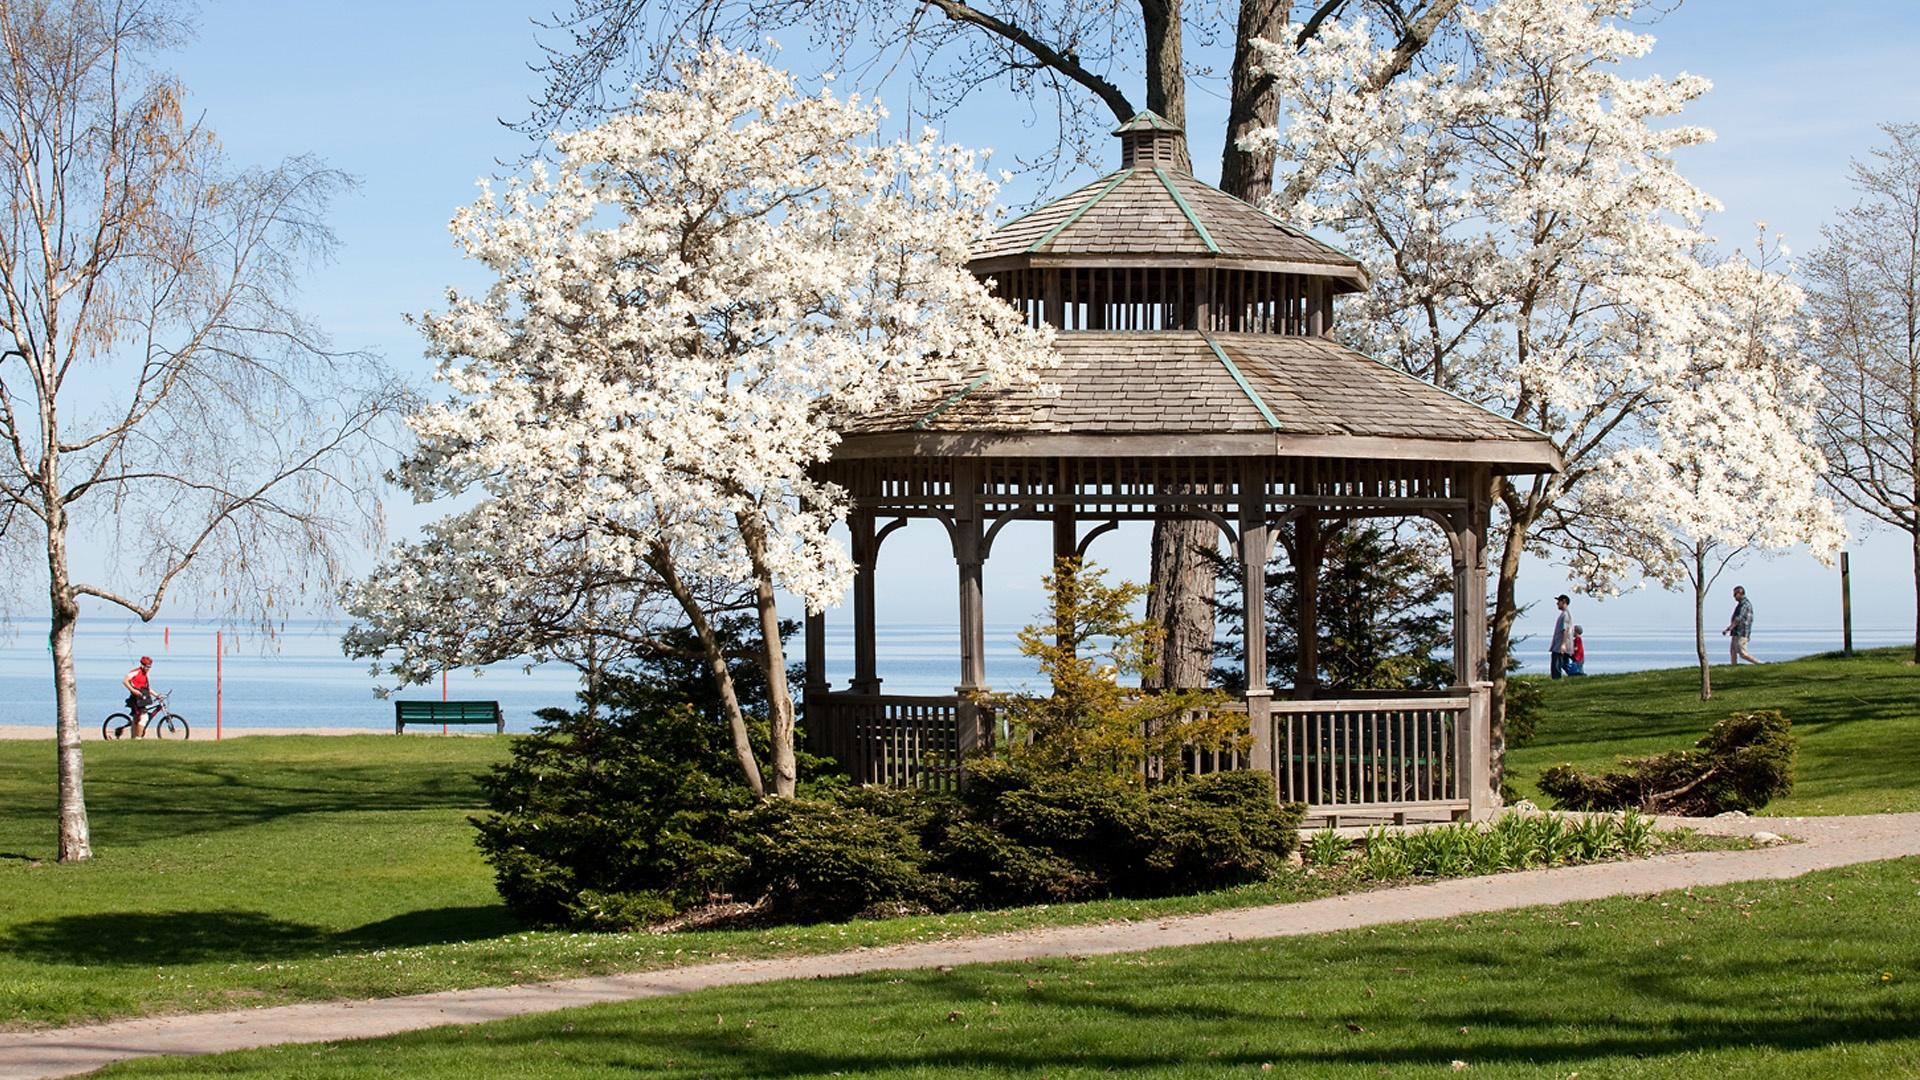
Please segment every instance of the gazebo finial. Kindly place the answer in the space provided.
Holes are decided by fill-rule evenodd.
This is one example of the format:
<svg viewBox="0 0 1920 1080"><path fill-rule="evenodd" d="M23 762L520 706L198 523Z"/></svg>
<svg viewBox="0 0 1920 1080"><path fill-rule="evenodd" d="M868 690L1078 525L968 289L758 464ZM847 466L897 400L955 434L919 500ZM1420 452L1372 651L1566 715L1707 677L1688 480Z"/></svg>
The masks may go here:
<svg viewBox="0 0 1920 1080"><path fill-rule="evenodd" d="M1122 143L1121 168L1152 167L1186 169L1185 138L1183 128L1150 110L1143 110L1113 130Z"/></svg>

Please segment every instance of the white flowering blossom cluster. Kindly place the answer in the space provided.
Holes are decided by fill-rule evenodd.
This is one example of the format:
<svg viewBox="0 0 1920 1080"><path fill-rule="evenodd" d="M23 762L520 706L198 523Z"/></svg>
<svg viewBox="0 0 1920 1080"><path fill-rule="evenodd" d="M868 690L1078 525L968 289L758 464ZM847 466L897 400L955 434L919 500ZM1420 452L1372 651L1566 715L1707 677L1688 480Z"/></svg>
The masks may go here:
<svg viewBox="0 0 1920 1080"><path fill-rule="evenodd" d="M484 295L450 294L446 310L420 319L452 398L411 418L419 444L398 475L421 500L479 492L485 500L415 545L405 546L349 598L371 630L361 649L418 640L385 629L492 618L563 548L591 577L658 588L708 640L709 597L741 597L758 610L775 691L776 779L782 794L791 792L791 708L785 690L773 590L788 589L814 610L837 602L850 579L850 560L827 533L844 512L844 492L809 477L837 444L829 417L910 403L940 384L983 375L990 384L1032 380L1051 360L1051 343L965 269L969 245L990 226L994 187L970 152L940 143L931 133L896 145L878 142L879 107L822 93L804 97L788 75L748 56L712 47L679 68L669 86L639 94L632 109L590 130L554 136L558 162L484 195L451 222L461 248L495 275ZM420 654L396 670L415 679L444 660Z"/></svg>
<svg viewBox="0 0 1920 1080"><path fill-rule="evenodd" d="M1781 253L1768 249L1763 233L1754 262L1736 256L1707 271L1715 299L1696 328L1694 372L1686 388L1638 424L1644 441L1606 457L1576 494L1578 515L1594 523L1601 541L1576 564L1594 583L1612 582L1634 565L1669 588L1689 587L1694 594L1696 647L1702 667L1702 696L1710 696L1702 614L1705 595L1719 573L1742 554L1806 544L1820 560L1829 562L1846 539L1845 525L1820 486L1827 463L1815 443L1822 388L1821 369L1802 360L1798 316L1805 298L1797 285L1768 267Z"/></svg>
<svg viewBox="0 0 1920 1080"><path fill-rule="evenodd" d="M1688 565L1703 548L1777 549L1805 543L1825 562L1846 542L1845 525L1819 487L1827 463L1814 442L1824 373L1803 359L1800 336L1803 291L1789 279L1768 269L1779 250L1768 251L1763 235L1756 262L1736 256L1710 270L1718 301L1698 331L1699 373L1689 388L1650 418L1646 442L1609 457L1580 494L1594 511L1624 522L1617 548L1665 584L1702 583Z"/></svg>
<svg viewBox="0 0 1920 1080"><path fill-rule="evenodd" d="M1617 515L1584 516L1580 488L1599 475L1642 501L1649 554L1668 525L1725 540L1718 518L1732 501L1756 526L1753 542L1829 541L1832 515L1809 504L1814 459L1804 411L1818 395L1817 378L1790 343L1798 295L1779 273L1741 261L1716 264L1702 224L1719 205L1679 174L1673 155L1713 135L1676 117L1710 85L1695 75L1627 77L1621 67L1648 55L1654 39L1623 26L1635 9L1630 0L1493 0L1461 10L1457 36L1423 54L1425 65L1373 93L1353 92L1388 62L1393 41L1361 20L1326 27L1304 48L1264 43L1265 64L1289 106L1287 123L1260 136L1283 164L1318 172L1318 183L1299 205L1270 207L1280 215L1334 230L1374 277L1371 291L1346 302L1339 331L1354 346L1544 431L1567 465L1555 476L1501 481L1496 495L1505 520L1490 660L1496 680L1505 667L1521 548L1551 543L1577 553L1624 540ZM1719 472L1692 493L1648 478L1680 448L1705 439L1700 468ZM1582 563L1603 580L1624 564L1604 557Z"/></svg>

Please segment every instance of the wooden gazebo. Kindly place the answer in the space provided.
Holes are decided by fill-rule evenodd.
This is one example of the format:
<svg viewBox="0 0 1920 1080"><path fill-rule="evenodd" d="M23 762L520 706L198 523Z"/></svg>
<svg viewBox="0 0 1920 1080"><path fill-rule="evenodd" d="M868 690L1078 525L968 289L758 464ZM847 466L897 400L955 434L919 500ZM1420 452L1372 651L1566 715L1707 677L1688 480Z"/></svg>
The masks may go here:
<svg viewBox="0 0 1920 1080"><path fill-rule="evenodd" d="M1035 324L1056 326L1061 364L1046 380L1058 393L964 385L946 388L927 409L849 419L825 475L851 492L855 653L852 685L836 691L826 683L824 620L808 618L806 712L811 748L836 757L859 781L953 784L964 756L994 735L970 697L985 690L982 568L1002 527L1014 520L1051 521L1056 555L1083 554L1093 538L1125 521L1199 517L1217 526L1244 567L1245 710L1252 735L1249 765L1273 773L1278 799L1305 802L1320 821L1480 816L1490 804L1485 542L1494 474L1554 471L1560 460L1545 435L1339 345L1331 336L1337 296L1367 287L1357 260L1194 178L1184 167L1181 130L1148 112L1120 127L1121 169L1001 228L977 249L970 267ZM1310 673L1320 536L1329 522L1363 516L1431 518L1446 533L1454 570L1454 685L1444 692L1319 698L1309 676L1277 702L1268 684L1263 573L1278 537L1301 570L1301 671ZM875 654L875 563L887 534L920 517L946 526L958 568L961 679L952 696L883 694Z"/></svg>

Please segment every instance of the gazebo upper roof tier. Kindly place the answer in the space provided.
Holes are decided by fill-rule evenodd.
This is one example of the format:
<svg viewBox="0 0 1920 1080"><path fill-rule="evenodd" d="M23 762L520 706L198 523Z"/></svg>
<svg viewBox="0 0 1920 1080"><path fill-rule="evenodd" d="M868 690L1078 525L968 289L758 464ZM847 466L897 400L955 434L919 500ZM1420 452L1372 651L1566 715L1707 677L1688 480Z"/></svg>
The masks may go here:
<svg viewBox="0 0 1920 1080"><path fill-rule="evenodd" d="M1365 288L1366 274L1357 260L1261 210L1195 178L1184 165L1184 138L1180 130L1152 113L1144 113L1115 131L1123 141L1123 167L1001 227L974 248L970 265L978 274L1010 269L1082 266L1205 266L1258 270L1327 278L1335 293Z"/></svg>
<svg viewBox="0 0 1920 1080"><path fill-rule="evenodd" d="M896 456L1247 456L1312 456L1445 461L1491 465L1496 471L1537 472L1559 469L1560 459L1545 434L1322 337L1237 333L1086 331L1059 335L1055 344L1062 360L1039 387L927 386L920 405L846 419L835 425L844 438L835 459Z"/></svg>

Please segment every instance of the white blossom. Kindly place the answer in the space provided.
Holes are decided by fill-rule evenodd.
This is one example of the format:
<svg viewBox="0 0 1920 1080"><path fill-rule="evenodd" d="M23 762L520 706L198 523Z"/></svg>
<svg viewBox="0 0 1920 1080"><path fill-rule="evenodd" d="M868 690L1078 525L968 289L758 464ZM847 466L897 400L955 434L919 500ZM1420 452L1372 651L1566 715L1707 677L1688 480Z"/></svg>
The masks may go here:
<svg viewBox="0 0 1920 1080"><path fill-rule="evenodd" d="M1710 86L1695 75L1628 77L1622 67L1649 55L1654 39L1625 26L1634 6L1624 0L1494 0L1461 11L1459 32L1425 66L1373 93L1355 92L1387 61L1395 38L1360 20L1326 25L1305 48L1263 42L1265 65L1291 110L1285 125L1260 135L1282 164L1319 172L1320 182L1300 204L1269 209L1338 232L1341 244L1366 264L1374 286L1344 304L1338 332L1356 347L1540 429L1560 452L1566 468L1551 477L1500 479L1496 494L1505 522L1490 662L1494 679L1502 677L1517 603L1519 550L1572 552L1601 587L1634 561L1611 548L1620 538L1581 490L1596 477L1640 485L1641 510L1720 535L1699 513L1720 498L1695 499L1673 486L1646 487L1686 427L1714 416L1723 432L1697 464L1718 474L1701 491L1799 485L1809 450L1801 410L1818 385L1799 355L1773 338L1794 316L1784 279L1763 267L1714 262L1704 224L1719 204L1680 175L1674 155L1713 136L1678 116ZM1831 523L1805 504L1767 500L1746 509L1764 530L1754 543L1791 535L1825 544ZM1723 337L1758 304L1775 304L1758 328L1741 328L1768 361L1733 364Z"/></svg>
<svg viewBox="0 0 1920 1080"><path fill-rule="evenodd" d="M451 222L460 247L495 276L484 294L449 293L445 309L419 318L452 398L411 418L419 445L397 475L421 500L479 491L486 504L447 527L498 560L435 546L407 548L359 588L352 606L361 613L406 606L409 594L431 598L412 619L482 617L459 600L513 589L523 553L550 550L553 538L577 538L597 572L707 596L747 594L770 627L775 587L800 596L813 611L837 602L851 578L851 560L827 534L845 512L845 493L810 476L838 442L828 417L915 403L939 384L984 374L990 383L1029 381L1051 360L1050 342L965 269L969 247L990 226L994 188L972 152L941 143L932 131L896 145L877 142L879 107L825 93L802 96L789 76L745 55L712 47L678 69L673 85L639 94L632 109L592 129L553 137L558 162L484 193ZM775 689L776 780L791 793L791 707L782 684ZM762 660L770 673L785 671L776 633Z"/></svg>

